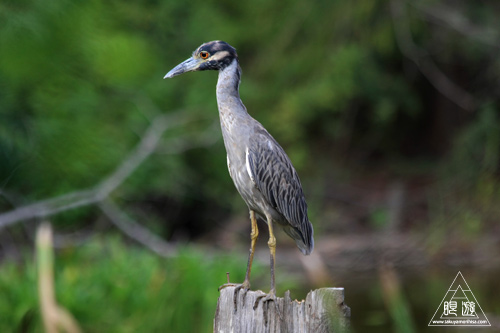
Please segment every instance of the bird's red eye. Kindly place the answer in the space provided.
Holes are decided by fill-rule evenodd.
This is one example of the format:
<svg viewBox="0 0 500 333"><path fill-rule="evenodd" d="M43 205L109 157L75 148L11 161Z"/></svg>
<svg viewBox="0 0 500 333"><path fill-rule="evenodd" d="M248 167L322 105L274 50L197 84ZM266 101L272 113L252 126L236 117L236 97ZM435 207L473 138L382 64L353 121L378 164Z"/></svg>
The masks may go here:
<svg viewBox="0 0 500 333"><path fill-rule="evenodd" d="M200 57L203 59L207 59L209 57L209 53L205 51L203 51L199 53Z"/></svg>

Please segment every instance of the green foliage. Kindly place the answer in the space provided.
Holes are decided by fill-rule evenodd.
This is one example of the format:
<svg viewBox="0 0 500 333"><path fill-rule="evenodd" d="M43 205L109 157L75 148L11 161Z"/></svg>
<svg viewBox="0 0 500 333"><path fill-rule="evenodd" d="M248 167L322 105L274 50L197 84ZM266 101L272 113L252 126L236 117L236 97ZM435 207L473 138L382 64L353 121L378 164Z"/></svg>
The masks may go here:
<svg viewBox="0 0 500 333"><path fill-rule="evenodd" d="M6 171L13 188L27 196L34 198L58 194L96 182L118 162L133 141L132 133L125 131L117 131L118 127L130 126L131 105L126 105L122 99L113 98L128 82L140 80L149 64L154 62L152 58L144 59L139 56L147 53L144 43L131 36L125 37L115 37L118 33L104 24L100 6L95 1L76 5L69 1L58 1L49 6L37 6L38 2L26 7L5 6L2 19L5 27L0 34L1 43L6 46L0 49L0 75L9 83L1 93L8 98L0 98L2 122L0 126L1 150L16 151L16 154L5 153L7 165L15 167ZM130 58L140 59L138 65L130 66ZM120 80L120 84L112 87L106 82ZM100 43L100 38L109 41Z"/></svg>
<svg viewBox="0 0 500 333"><path fill-rule="evenodd" d="M470 34L455 31L450 24L437 24L418 7L438 4L433 1L405 5L410 32L423 65L431 59L443 74L473 97L478 109L467 113L448 100L399 50L389 1L315 1L293 0L284 3L265 1L124 1L10 0L0 1L0 191L17 202L0 197L0 212L10 210L13 206L95 186L122 162L157 114L177 112L199 121L164 134L168 140L113 194L130 216L141 216L147 226L162 236L176 234L169 217L170 211L189 210L194 223L181 222L197 232L222 225L231 209L242 215L245 207L233 188L227 172L225 152L221 140L210 146L175 154L161 154L196 137L218 118L215 97L216 72L189 74L164 82L163 75L205 41L223 39L237 48L243 72L241 94L248 111L266 127L285 148L299 172L305 189L314 194L309 202L317 236L332 228L321 212L333 203L326 187L340 180L348 182L379 168L388 180L394 174L409 178L422 175L433 180L428 201L430 224L418 223L427 232L431 251L437 251L449 235L450 223L458 234L477 236L498 221L500 142L498 107L498 57L486 40L497 42L498 19L487 3L472 2L455 7L474 31ZM187 250L178 258L162 260L113 240L99 240L77 251L64 251L58 254L57 297L77 316L86 331L179 331L192 311L202 318L188 321L192 330L210 330L216 291L214 286L224 282L220 274L237 264L226 258L207 259L194 250ZM37 307L33 265L2 264L1 271L0 331L9 331ZM57 226L95 221L100 213L98 209L82 208L53 217ZM387 223L387 209L376 207L367 218L369 229L382 229ZM335 211L331 215L337 218L360 215ZM359 230L359 224L351 223L344 229ZM372 322L385 320L375 312ZM210 134L221 138L218 128Z"/></svg>
<svg viewBox="0 0 500 333"><path fill-rule="evenodd" d="M370 222L374 229L377 230L382 230L387 227L388 221L389 223L388 213L387 209L377 209L372 212L372 213L370 217Z"/></svg>
<svg viewBox="0 0 500 333"><path fill-rule="evenodd" d="M187 248L182 250L178 256L167 259L163 259L143 249L128 246L119 239L111 237L97 239L77 249L68 249L57 253L55 260L56 299L73 314L85 332L211 332L218 294L217 287L226 282L225 271L231 271L231 281L242 281L244 277L244 260L238 260L222 255L209 256L197 250ZM38 305L36 272L33 262L26 262L22 264L4 263L0 268L0 289L2 296L0 303L0 332L10 332L20 325L23 317L30 313L34 313L29 332L39 332L41 326ZM252 273L259 279L260 270L258 263Z"/></svg>
<svg viewBox="0 0 500 333"><path fill-rule="evenodd" d="M431 216L431 234L443 236L444 228L451 228L470 243L497 223L497 217L500 212L497 203L500 198L498 172L500 165L500 121L497 110L490 105L481 109L474 121L460 132L451 150L449 158L443 163L439 173L441 180L438 192L431 197L435 198L441 196L447 199L431 203L433 210ZM435 241L436 245L442 243ZM446 238L441 238L442 242Z"/></svg>
<svg viewBox="0 0 500 333"><path fill-rule="evenodd" d="M8 180L9 188L31 198L51 196L98 181L118 163L145 125L145 119L137 115L150 113L140 105L135 105L134 97L147 96L166 113L179 106L188 107L205 105L202 111L217 117L213 88L215 74L186 75L176 81L163 82L160 77L202 42L213 39L225 39L239 48L244 72L242 94L251 112L263 122L271 124L274 133L286 144L300 169L307 157L307 147L314 143L307 133L321 121L320 134L335 137L342 132L342 117L338 116L350 108L352 101L362 99L374 105L373 124L389 124L399 109L415 109L411 90L395 76L381 71L378 55L359 42L349 42L341 36L349 27L349 22L333 20L331 14L347 10L342 2L324 3L316 5L299 1L293 2L286 11L275 4L264 2L259 6L248 3L236 5L226 2L215 5L195 0L189 8L177 2L140 4L102 3L95 1L81 3L59 0L48 6L31 0L21 4L7 3L3 5L0 43L5 46L0 49L0 82L4 82L0 102L0 151L4 160L1 178ZM354 28L360 39L377 46L385 54L394 49L389 23L377 18L378 5L374 1L361 7L354 15L356 24ZM222 162L214 175L218 183L229 184ZM173 156L180 167L175 171L189 173L192 166ZM365 26L365 20L375 21L374 40ZM217 150L216 154L199 152L224 162L223 150ZM285 24L276 25L273 15L280 15ZM253 17L264 17L262 24L254 26ZM322 30L327 30L336 41L332 44ZM305 24L309 29L298 29ZM166 185L164 191L172 193Z"/></svg>
<svg viewBox="0 0 500 333"><path fill-rule="evenodd" d="M451 159L447 165L452 174L457 178L468 183L477 183L481 177L490 176L498 171L500 160L500 120L498 116L498 111L490 105L482 109L474 122L460 133L454 145Z"/></svg>
<svg viewBox="0 0 500 333"><path fill-rule="evenodd" d="M162 81L163 74L185 58L202 42L217 39L226 40L237 48L243 70L241 95L250 113L263 123L286 149L307 187L322 164L328 168L338 160L339 148L354 156L376 154L391 162L408 157L407 166L423 151L426 156L433 148L432 115L440 112L430 94L428 85L414 75L399 51L387 2L372 0L353 4L343 1L291 1L285 5L269 2L210 2L194 0L187 4L177 1L121 3L114 2L56 0L46 5L33 0L19 2L5 1L0 4L0 182L2 189L31 201L94 185L120 163L156 114L183 108L185 115L217 121L217 111L214 93L216 73L188 74L172 80ZM182 201L192 197L201 197L222 207L233 207L236 198L227 173L223 146L218 141L213 148L201 149L181 155L159 155L148 160L119 193L136 198L161 197ZM474 145L473 149L458 149L452 163L456 166L469 159L470 152L485 139L484 167L493 172L498 163L497 138L492 130L499 120L493 115L497 104L491 103L490 111L481 111L481 120L473 119L469 133L460 139L456 146ZM458 51L460 56L460 75L471 77L489 55L473 41L460 43L462 37L449 31L441 32L451 42L439 49L443 66L448 63L451 71ZM410 26L416 42L430 49L436 42L431 26L410 15ZM474 19L490 23L494 17L478 4L469 10ZM174 133L184 139L196 136L204 127L200 126ZM490 60L492 70L481 74L481 85L493 81L496 64ZM484 94L494 100L490 91L485 89ZM482 167L472 166L471 173Z"/></svg>

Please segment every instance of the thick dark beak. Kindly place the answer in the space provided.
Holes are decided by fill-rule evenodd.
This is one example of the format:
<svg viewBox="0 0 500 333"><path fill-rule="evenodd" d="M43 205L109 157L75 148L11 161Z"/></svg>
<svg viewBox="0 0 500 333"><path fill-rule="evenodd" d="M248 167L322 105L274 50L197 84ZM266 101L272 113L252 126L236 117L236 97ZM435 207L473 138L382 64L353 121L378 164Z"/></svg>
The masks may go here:
<svg viewBox="0 0 500 333"><path fill-rule="evenodd" d="M164 80L166 78L172 78L179 75L184 73L193 71L197 71L202 62L198 59L191 57L178 65L170 71L164 76Z"/></svg>

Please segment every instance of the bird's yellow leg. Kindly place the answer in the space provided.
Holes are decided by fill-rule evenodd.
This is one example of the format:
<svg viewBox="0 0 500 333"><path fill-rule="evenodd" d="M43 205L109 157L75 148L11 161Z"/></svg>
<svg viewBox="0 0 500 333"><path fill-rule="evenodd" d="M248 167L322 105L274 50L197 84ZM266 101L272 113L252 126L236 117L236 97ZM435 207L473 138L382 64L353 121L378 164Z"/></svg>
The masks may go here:
<svg viewBox="0 0 500 333"><path fill-rule="evenodd" d="M246 290L250 288L250 280L251 268L255 251L256 243L258 236L259 233L257 225L257 221L255 216L255 212L251 210L250 212L251 226L251 246L247 265L247 269L244 282L243 281L243 286Z"/></svg>
<svg viewBox="0 0 500 333"><path fill-rule="evenodd" d="M274 294L276 293L275 284L275 263L276 243L276 239L273 232L272 220L269 217L268 219L269 235L269 239L268 244L270 251L270 259L271 281L271 287L270 294Z"/></svg>
<svg viewBox="0 0 500 333"><path fill-rule="evenodd" d="M259 234L256 217L254 211L250 210L251 228L251 247L250 247L246 273L244 281L242 284L227 283L219 287L219 290L229 286L233 286L236 287L236 292L240 289L249 290L250 288L250 281L251 269L253 261L257 239Z"/></svg>
<svg viewBox="0 0 500 333"><path fill-rule="evenodd" d="M267 216L267 219L269 231L269 239L268 244L270 251L270 260L271 282L271 289L269 293L258 296L254 304L254 309L257 309L260 299L264 303L270 301L275 302L277 312L281 319L281 313L277 303L276 302L275 273L275 263L276 243L276 239L273 232L272 220L270 216Z"/></svg>

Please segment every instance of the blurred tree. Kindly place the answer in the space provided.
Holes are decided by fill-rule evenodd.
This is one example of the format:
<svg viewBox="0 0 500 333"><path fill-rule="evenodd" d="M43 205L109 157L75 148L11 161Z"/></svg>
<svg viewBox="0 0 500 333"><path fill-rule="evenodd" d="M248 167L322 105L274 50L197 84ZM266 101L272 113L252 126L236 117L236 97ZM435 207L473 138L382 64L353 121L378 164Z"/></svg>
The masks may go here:
<svg viewBox="0 0 500 333"><path fill-rule="evenodd" d="M215 39L225 40L237 47L243 69L242 97L250 112L270 130L284 146L299 170L307 193L313 193L317 202L325 201L325 185L346 180L350 173L382 168L394 176L429 172L428 162L419 170L414 164L426 159L433 166L465 156L464 150L477 151L488 141L484 159L473 165L459 167L486 171L496 179L498 175L494 129L498 127L498 36L497 3L493 1L459 4L450 9L447 4L431 1L417 3L375 0L350 2L293 0L285 4L264 1L235 3L231 1L142 1L133 3L59 0L48 3L32 0L0 2L0 188L27 203L96 184L119 164L155 115L172 112L182 107L187 117L201 120L167 135L187 138L200 131L208 121L217 119L214 89L216 73L182 77L175 84L161 81L163 75L202 42ZM222 144L194 150L178 155L155 155L142 166L116 195L127 201L130 211L154 222L163 220L167 210L172 212L165 235L183 226L172 221L185 218L186 211L193 212L189 229L202 230L228 214L235 207L241 212L242 202L234 194L227 172ZM81 220L95 219L96 209L79 212ZM312 215L319 215L320 204L313 204ZM471 101L466 108L459 98L466 96ZM5 202L0 208L5 211L13 207ZM486 116L490 128L482 127Z"/></svg>

